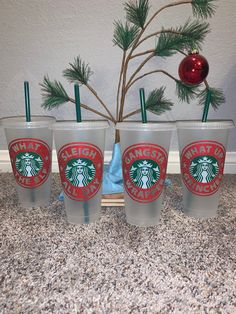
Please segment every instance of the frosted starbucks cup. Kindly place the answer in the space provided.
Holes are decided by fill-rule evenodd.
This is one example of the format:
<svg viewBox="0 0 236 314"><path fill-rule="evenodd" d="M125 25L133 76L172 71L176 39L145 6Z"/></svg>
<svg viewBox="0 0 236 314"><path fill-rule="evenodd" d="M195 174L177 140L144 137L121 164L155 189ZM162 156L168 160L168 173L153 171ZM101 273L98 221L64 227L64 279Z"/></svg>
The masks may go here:
<svg viewBox="0 0 236 314"><path fill-rule="evenodd" d="M64 193L64 201L68 223L78 224L95 222L100 217L101 201L101 187L102 183L104 151L105 143L105 132L109 125L107 121L85 121L80 123L72 121L64 121L60 122L56 122L53 126L54 135L58 159L61 181Z"/></svg>
<svg viewBox="0 0 236 314"><path fill-rule="evenodd" d="M55 118L46 116L31 116L31 122L25 122L25 116L20 116L16 117L7 117L0 120L1 125L5 129L5 133L7 141L12 168L16 183L16 188L18 196L19 202L22 206L28 208L35 207L46 206L50 203L51 183L51 164L52 142L52 132L49 128L50 125L55 122Z"/></svg>
<svg viewBox="0 0 236 314"><path fill-rule="evenodd" d="M195 217L202 218L213 217L217 215L219 199L219 191L223 175L226 151L229 129L234 128L234 123L230 120L228 121L211 121L207 122L193 121L178 121L177 124L180 157L182 181L183 183L183 192L184 212L188 215Z"/></svg>
<svg viewBox="0 0 236 314"><path fill-rule="evenodd" d="M175 128L175 123L155 122L144 123L138 122L123 122L116 125L116 129L120 130L123 175L125 191L125 205L126 219L128 223L138 226L153 226L158 224L162 207L164 181L166 176L169 148L172 132Z"/></svg>

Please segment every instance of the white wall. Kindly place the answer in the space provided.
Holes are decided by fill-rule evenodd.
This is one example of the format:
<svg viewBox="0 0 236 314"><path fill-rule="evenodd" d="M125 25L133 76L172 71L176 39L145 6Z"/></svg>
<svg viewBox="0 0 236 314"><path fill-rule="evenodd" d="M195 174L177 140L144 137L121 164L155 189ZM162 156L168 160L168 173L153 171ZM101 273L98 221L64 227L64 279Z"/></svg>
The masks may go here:
<svg viewBox="0 0 236 314"><path fill-rule="evenodd" d="M23 85L24 80L30 80L31 91L32 113L37 114L45 114L44 110L40 107L41 97L39 84L46 73L53 79L57 79L65 82L61 75L62 70L79 54L85 61L89 62L94 72L91 83L111 109L115 113L115 96L122 51L112 45L113 21L123 17L123 1L109 0L0 0L0 116L24 114ZM210 118L230 118L236 120L235 88L236 84L236 21L235 17L236 9L236 0L230 0L224 1L220 0L216 16L210 20L212 32L208 35L203 52L210 64L209 83L213 86L223 88L226 94L227 102L217 113L211 112ZM169 119L173 120L194 118L199 119L201 115L201 108L193 104L180 104L175 96L174 85L169 79L156 75L145 79L145 81L138 83L128 96L126 105L127 110L135 109L138 103L138 88L144 85L146 92L163 84L167 86L167 96L175 101L175 106L171 113L162 117L148 116L153 119ZM191 14L191 7L187 5L164 11L149 32L158 29L162 26L177 26L184 22ZM146 69L164 68L176 77L181 55L164 60L156 58L148 65ZM68 104L50 113L61 119L74 119L74 106ZM82 87L81 96L83 102L98 108L98 102ZM230 134L229 151L236 151L236 130ZM150 1L152 13L161 5L166 4L168 0ZM2 131L0 131L0 149L6 149L6 142ZM84 118L95 118L93 114L83 112ZM178 149L175 137L172 144L172 150ZM73 94L73 86L66 84L69 93ZM107 145L108 151L112 146L112 140L110 136ZM153 42L149 41L149 45L143 46L142 50L152 47Z"/></svg>

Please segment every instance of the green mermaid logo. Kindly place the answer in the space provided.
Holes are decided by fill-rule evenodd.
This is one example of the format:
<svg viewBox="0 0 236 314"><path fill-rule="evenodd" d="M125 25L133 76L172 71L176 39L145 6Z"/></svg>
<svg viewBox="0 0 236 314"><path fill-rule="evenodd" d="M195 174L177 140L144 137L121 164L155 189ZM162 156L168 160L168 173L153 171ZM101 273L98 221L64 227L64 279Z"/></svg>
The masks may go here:
<svg viewBox="0 0 236 314"><path fill-rule="evenodd" d="M130 177L133 183L137 186L142 189L147 189L152 187L158 180L160 176L160 169L158 165L155 161L151 160L146 160L139 159L134 162L130 169Z"/></svg>
<svg viewBox="0 0 236 314"><path fill-rule="evenodd" d="M32 177L37 175L40 170L41 170L43 165L43 161L41 157L37 154L32 152L31 153L27 152L28 153L20 153L16 156L15 163L16 168L19 173L23 176L28 177Z"/></svg>
<svg viewBox="0 0 236 314"><path fill-rule="evenodd" d="M94 179L96 172L94 165L91 160L84 158L80 158L78 159L72 159L68 162L65 170L65 174L67 179L73 186L80 187L84 187L86 186Z"/></svg>
<svg viewBox="0 0 236 314"><path fill-rule="evenodd" d="M200 156L198 157L193 159L190 165L190 173L193 178L197 181L201 183L208 183L214 180L214 178L218 175L219 171L219 166L217 161L215 157L209 156Z"/></svg>

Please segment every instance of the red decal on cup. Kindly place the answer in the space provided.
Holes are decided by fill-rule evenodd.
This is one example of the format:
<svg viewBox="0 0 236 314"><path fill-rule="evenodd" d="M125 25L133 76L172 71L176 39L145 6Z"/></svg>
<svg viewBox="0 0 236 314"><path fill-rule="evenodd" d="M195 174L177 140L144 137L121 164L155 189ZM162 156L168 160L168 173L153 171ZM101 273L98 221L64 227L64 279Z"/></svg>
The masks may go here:
<svg viewBox="0 0 236 314"><path fill-rule="evenodd" d="M48 145L44 142L38 139L32 138L21 138L12 141L9 145L9 151L13 172L16 180L19 185L26 188L36 188L42 185L47 179L49 175L51 168L51 151Z"/></svg>
<svg viewBox="0 0 236 314"><path fill-rule="evenodd" d="M223 175L226 151L223 145L217 142L213 141L198 141L190 144L183 149L181 156L181 168L182 178L184 183L188 190L197 195L204 196L208 196L213 194L217 192L221 183Z"/></svg>
<svg viewBox="0 0 236 314"><path fill-rule="evenodd" d="M102 181L103 167L103 155L101 151L98 147L94 145L89 143L79 142L65 144L58 152L58 160L61 180L65 194L71 199L78 201L88 200L94 196L99 190L101 186Z"/></svg>
<svg viewBox="0 0 236 314"><path fill-rule="evenodd" d="M125 189L129 196L134 200L141 203L147 203L152 202L157 199L160 195L162 191L165 178L168 158L167 152L160 146L153 144L139 143L141 144L136 144L129 147L124 151L122 159L123 167L123 173L124 183Z"/></svg>

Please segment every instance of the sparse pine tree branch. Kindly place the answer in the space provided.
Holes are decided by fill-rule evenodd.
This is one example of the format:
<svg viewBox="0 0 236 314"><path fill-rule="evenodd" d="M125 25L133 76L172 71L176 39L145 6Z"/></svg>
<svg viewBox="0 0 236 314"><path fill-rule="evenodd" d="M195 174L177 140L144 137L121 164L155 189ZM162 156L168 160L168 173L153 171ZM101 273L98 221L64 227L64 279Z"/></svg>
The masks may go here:
<svg viewBox="0 0 236 314"><path fill-rule="evenodd" d="M135 1L130 1L126 3L125 4L126 17L129 22L132 23L138 27L143 29L147 18L150 7L149 4L149 0L137 0Z"/></svg>
<svg viewBox="0 0 236 314"><path fill-rule="evenodd" d="M121 98L119 114L119 121L122 121L123 113L124 111L125 99L127 91L127 86L131 83L133 79L139 72L143 67L155 54L153 51L140 65L136 70L131 76L127 84L126 83L127 73L127 69L128 63L125 62L123 73L123 74L122 93ZM127 57L126 60L127 62Z"/></svg>
<svg viewBox="0 0 236 314"><path fill-rule="evenodd" d="M83 85L87 84L88 83L90 78L93 73L89 65L82 61L82 60L79 55L78 57L74 59L74 63L69 63L70 67L63 71L63 75L69 82L73 83L78 82Z"/></svg>
<svg viewBox="0 0 236 314"><path fill-rule="evenodd" d="M137 109L137 110L131 112L125 115L122 119L122 121L128 119L128 118L137 114L141 112L141 109Z"/></svg>
<svg viewBox="0 0 236 314"><path fill-rule="evenodd" d="M199 104L203 106L203 109L202 122L207 122L210 106L216 111L224 102L225 104L225 97L222 90L220 89L213 88L209 87L208 83L205 81L206 88L203 90L202 90L198 96L199 100L200 100Z"/></svg>
<svg viewBox="0 0 236 314"><path fill-rule="evenodd" d="M206 79L205 78L204 83L207 89L208 87L209 89L209 85Z"/></svg>
<svg viewBox="0 0 236 314"><path fill-rule="evenodd" d="M155 37L159 35L164 32L167 33L173 33L173 30L160 30L162 31L158 31L148 35L141 40L140 40L136 46L136 48L144 42L149 39L153 37ZM133 54L131 58L135 56Z"/></svg>
<svg viewBox="0 0 236 314"><path fill-rule="evenodd" d="M215 14L215 11L217 7L214 3L218 0L192 0L192 8L194 16L198 17L203 19L210 18Z"/></svg>
<svg viewBox="0 0 236 314"><path fill-rule="evenodd" d="M100 116L112 122L114 122L110 117L90 107L89 106L82 103L81 104L80 103L81 107ZM70 98L70 101L74 103L75 103L75 100Z"/></svg>
<svg viewBox="0 0 236 314"><path fill-rule="evenodd" d="M218 0L184 0L182 1L178 1L171 3L168 4L162 7L157 11L153 14L153 15L148 21L142 31L142 34L146 29L156 17L158 15L164 10L168 9L169 8L181 5L189 4L193 5L192 6L193 15L198 18L206 18L211 17L215 14L216 6L214 3ZM138 41L142 35L141 33L138 39L137 37Z"/></svg>
<svg viewBox="0 0 236 314"><path fill-rule="evenodd" d="M121 21L115 21L114 24L115 27L113 37L113 43L119 47L124 51L127 51L133 43L137 36L139 32L139 28L135 25L129 25L127 22L123 25Z"/></svg>
<svg viewBox="0 0 236 314"><path fill-rule="evenodd" d="M214 110L220 109L218 108L226 101L225 98L223 91L220 89L213 88L208 86L209 87L207 87L201 91L198 95L199 101L199 105L204 107L205 106L207 97L210 97L210 107L211 105Z"/></svg>
<svg viewBox="0 0 236 314"><path fill-rule="evenodd" d="M149 95L147 100L146 103L146 109L151 112L157 115L160 115L167 111L170 111L173 104L170 100L166 99L164 95L165 89L165 87L161 87L161 88L153 90Z"/></svg>
<svg viewBox="0 0 236 314"><path fill-rule="evenodd" d="M133 46L133 50L134 49L136 48L139 41L139 40L145 31L152 22L156 17L158 15L164 10L168 8L180 5L191 4L192 2L192 0L185 0L181 1L177 1L172 3L170 3L162 7L153 14L150 19L149 19L144 27L137 38Z"/></svg>
<svg viewBox="0 0 236 314"><path fill-rule="evenodd" d="M138 67L136 70L131 76L126 86L125 93L127 92L127 86L129 86L132 81L137 74L139 73L146 63L152 59L155 55L155 52L152 52Z"/></svg>
<svg viewBox="0 0 236 314"><path fill-rule="evenodd" d="M159 31L149 35L139 42L139 44L150 38L155 36L160 35L159 41L158 41L156 49L156 54L160 56L168 56L180 51L180 49L184 49L191 50L198 48L199 49L201 48L201 44L204 40L206 35L209 31L209 24L205 23L206 22L200 23L197 21L191 22L188 20L185 25L176 29L172 29ZM132 59L152 52L155 50L149 50L135 54L134 54L129 58Z"/></svg>
<svg viewBox="0 0 236 314"><path fill-rule="evenodd" d="M61 83L57 81L56 80L52 81L47 77L49 76L45 76L43 81L44 82L40 84L42 92L43 102L42 106L44 109L51 110L54 108L58 108L59 106L69 102L75 103L75 100L69 97ZM112 121L110 117L86 105L81 103L81 107L102 117L111 121Z"/></svg>
<svg viewBox="0 0 236 314"><path fill-rule="evenodd" d="M118 85L117 92L117 99L116 114L116 120L120 119L119 118L119 107L120 95L120 91L122 79L123 72L125 60L126 58L126 51L124 51L123 54L121 66L120 72Z"/></svg>
<svg viewBox="0 0 236 314"><path fill-rule="evenodd" d="M43 83L40 83L42 94L43 103L41 105L44 109L51 110L58 107L63 104L70 101L70 98L66 92L64 88L60 82L55 80L51 81L48 76L44 76Z"/></svg>
<svg viewBox="0 0 236 314"><path fill-rule="evenodd" d="M198 93L198 85L188 85L179 80L176 80L176 89L177 95L180 101L184 101L188 103L190 103L191 100L197 97Z"/></svg>
<svg viewBox="0 0 236 314"><path fill-rule="evenodd" d="M136 55L132 55L130 59L132 59L138 57L143 56L147 54L154 53L155 51L155 49L151 49L149 50L135 54Z"/></svg>
<svg viewBox="0 0 236 314"><path fill-rule="evenodd" d="M122 87L121 92L121 96L119 112L119 120L117 121L122 121L123 114L125 101L126 91L126 84L127 74L127 70L124 66L123 74Z"/></svg>
<svg viewBox="0 0 236 314"><path fill-rule="evenodd" d="M132 85L136 83L139 80L145 77L146 76L153 75L151 74L161 73L167 76L176 82L177 81L179 80L173 76L166 71L164 70L154 70L149 72L148 72L138 77L131 82L126 88L126 90L130 89Z"/></svg>
<svg viewBox="0 0 236 314"><path fill-rule="evenodd" d="M136 47L137 47L145 41L153 37L155 37L159 35L164 34L165 38L170 38L170 40L172 35L175 38L180 38L178 39L182 42L186 42L187 40L188 45L187 49L194 47L196 50L196 48L200 49L205 37L209 32L209 24L205 22L194 21L188 20L184 25L174 29L175 28L167 29L163 29L160 31L155 32L145 37L141 40L139 42ZM131 58L135 57L133 55Z"/></svg>
<svg viewBox="0 0 236 314"><path fill-rule="evenodd" d="M132 55L132 54L136 47L138 47L140 43L139 44L140 39L147 28L156 17L158 15L164 10L168 9L169 8L181 5L190 4L192 4L194 8L193 10L193 14L197 17L202 16L203 12L211 12L212 15L216 11L212 11L210 8L213 6L216 7L210 3L217 0L184 0L182 1L178 1L171 3L168 4L162 7L153 14L146 24L142 29L134 42L126 61L125 68L127 68L128 63ZM148 36L145 40L149 38ZM152 36L153 35L154 37L154 34L150 35Z"/></svg>
<svg viewBox="0 0 236 314"><path fill-rule="evenodd" d="M134 41L124 64L123 72L122 93L121 101L120 106L119 121L121 121L123 113L124 107L125 98L126 90L125 92L126 82L127 72L130 59L131 59L133 52L137 46L142 36L146 30L147 28L156 17L159 14L165 9L181 5L191 4L193 0L188 0L176 1L172 3L170 3L164 6L155 12L147 22L146 22L149 9L149 1L147 0L145 3L148 9L144 11L147 13L141 24L136 20L136 17L134 22L132 17L127 19L132 23L133 21L135 25L137 25L138 24L141 28L141 30ZM133 4L137 7L140 6L142 1L140 0L136 0L135 4ZM132 1L130 1L129 4L130 5ZM131 78L131 82L132 80L134 78ZM129 80L128 84L128 86L130 82ZM137 13L136 16L137 18Z"/></svg>
<svg viewBox="0 0 236 314"><path fill-rule="evenodd" d="M157 11L155 13L148 21L144 27L143 27L135 40L127 57L124 65L124 69L123 73L126 73L127 71L129 62L132 56L133 51L134 51L138 44L140 39L147 28L150 24L155 18L156 16L164 10L170 7L187 4L191 4L192 2L192 0L184 0L180 1L174 2L164 6ZM136 4L137 6L137 1Z"/></svg>
<svg viewBox="0 0 236 314"><path fill-rule="evenodd" d="M96 91L94 90L92 86L87 83L85 86L86 86L95 97L106 111L110 117L110 120L114 122L115 124L116 122L116 121L112 114L108 108L102 100L98 95Z"/></svg>
<svg viewBox="0 0 236 314"><path fill-rule="evenodd" d="M203 42L206 36L209 32L209 24L205 22L193 21L188 20L183 26L178 27L175 29L171 29L169 33L164 30L160 34L156 47L156 55L163 57L167 57L172 55L176 53L177 51L182 50L186 50L190 51L196 49L200 50Z"/></svg>
<svg viewBox="0 0 236 314"><path fill-rule="evenodd" d="M185 56L188 56L188 53L185 52L180 50L177 50L179 53Z"/></svg>
<svg viewBox="0 0 236 314"><path fill-rule="evenodd" d="M160 115L167 111L171 110L171 108L173 105L173 103L169 100L164 97L165 88L163 87L161 87L161 88L153 90L149 95L147 100L146 101L146 109L151 112L155 114ZM123 119L124 120L128 118L141 112L141 109L137 109L137 110L131 112L124 116Z"/></svg>
<svg viewBox="0 0 236 314"><path fill-rule="evenodd" d="M98 95L97 93L91 86L88 82L90 77L92 73L91 69L88 64L82 61L80 57L76 57L78 58L75 58L74 63L69 63L70 67L63 71L63 74L66 79L73 83L77 83L78 82L86 86L90 91L96 98L108 114L113 122L115 123L115 119L106 105Z"/></svg>
<svg viewBox="0 0 236 314"><path fill-rule="evenodd" d="M178 1L175 1L164 6L159 9L148 19L146 13L145 22L139 23L137 18L137 14L135 13L136 17L130 19L129 21L142 28L133 43L124 63L122 78L122 93L119 117L119 121L121 121L123 115L125 98L127 91L126 89L140 70L141 70L147 59L144 60L144 64L141 64L133 74L126 85L128 67L134 51L143 41L158 34L154 33L147 36L141 40L144 33L153 20L163 11L169 8L184 5L192 4L193 15L196 17L204 18L212 16L215 11L215 7L213 3L216 0L182 0ZM168 37L162 37L162 47L156 47L156 54L160 53L163 56L173 55L173 52L189 49L201 48L201 44L204 40L205 36L209 31L208 24L201 23L197 21L191 24L189 20L182 29L176 29L168 34L172 36L171 40L164 40ZM185 99L188 101L196 95L195 87L186 87L178 80L177 83L177 92L180 99ZM141 4L142 0L136 0L135 3L129 0L129 4L133 3L136 8ZM183 34L174 36L173 32L183 31ZM136 54L137 57L146 54L145 51L144 53ZM149 1L147 0L146 4L148 8L147 14L149 10ZM169 33L163 30L160 35ZM149 61L152 57L152 52L148 58ZM178 38L175 37L182 37Z"/></svg>

